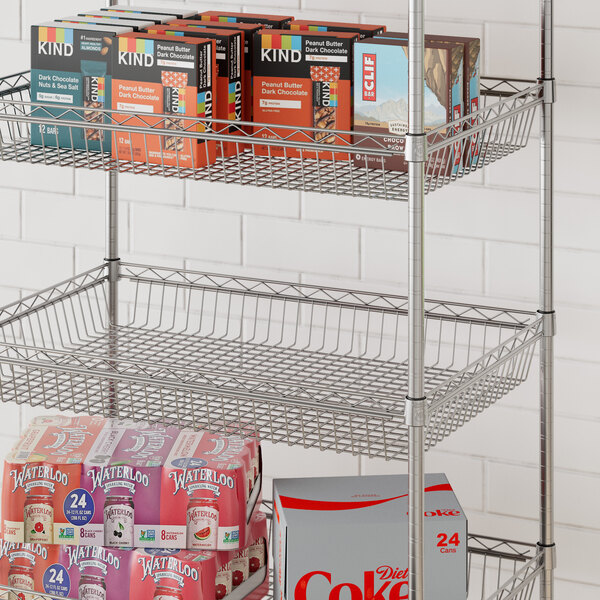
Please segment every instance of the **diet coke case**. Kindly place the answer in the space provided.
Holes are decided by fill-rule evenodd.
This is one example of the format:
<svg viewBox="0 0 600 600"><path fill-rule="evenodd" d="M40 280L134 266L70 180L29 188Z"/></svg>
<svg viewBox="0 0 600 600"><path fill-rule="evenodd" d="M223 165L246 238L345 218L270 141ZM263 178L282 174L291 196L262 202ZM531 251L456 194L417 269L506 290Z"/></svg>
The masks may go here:
<svg viewBox="0 0 600 600"><path fill-rule="evenodd" d="M48 593L83 600L121 600L123 596L123 591L129 588L130 564L132 553L130 549L123 549L107 548L99 546L62 546L60 550L60 566L64 569L62 577L63 583L68 581L69 589L66 593L60 593L51 588L44 590Z"/></svg>
<svg viewBox="0 0 600 600"><path fill-rule="evenodd" d="M236 550L244 547L247 541L248 524L261 499L260 472L258 481L250 492L252 476L254 472L251 449L242 438L189 430L183 430L173 447L163 470L161 492L161 534L164 547L184 547L195 550Z"/></svg>
<svg viewBox="0 0 600 600"><path fill-rule="evenodd" d="M274 480L274 600L338 600L343 592L354 600L397 600L408 597L408 476L384 476L288 479ZM432 574L425 582L425 600L464 600L467 596L467 519L444 473L425 475L425 536L424 549L426 572Z"/></svg>
<svg viewBox="0 0 600 600"><path fill-rule="evenodd" d="M36 544L26 544L10 542L0 539L0 584L24 590L23 594L15 595L5 592L0 594L1 598L8 598L16 600L32 600L36 594L27 592L44 592L43 580L46 570L58 560L59 546Z"/></svg>
<svg viewBox="0 0 600 600"><path fill-rule="evenodd" d="M160 546L159 524L160 518L159 504L162 467L179 434L179 428L154 425L147 426L119 421L109 421L98 436L83 465L82 487L91 494L95 511L90 523L80 530L81 540L87 544L111 547Z"/></svg>
<svg viewBox="0 0 600 600"><path fill-rule="evenodd" d="M15 542L53 544L68 541L76 544L78 527L74 525L81 518L85 520L93 510L86 501L81 490L81 466L95 438L105 424L105 419L97 417L57 417L36 417L5 460L2 502L2 536L6 541Z"/></svg>

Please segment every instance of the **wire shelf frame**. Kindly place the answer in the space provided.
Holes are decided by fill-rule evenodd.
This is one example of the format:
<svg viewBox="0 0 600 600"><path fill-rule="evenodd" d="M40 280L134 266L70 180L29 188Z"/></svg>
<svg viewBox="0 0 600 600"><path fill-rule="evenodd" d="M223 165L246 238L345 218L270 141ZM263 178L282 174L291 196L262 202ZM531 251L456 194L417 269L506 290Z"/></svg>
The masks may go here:
<svg viewBox="0 0 600 600"><path fill-rule="evenodd" d="M404 136L399 136L395 149L388 149L384 134L359 135L350 131L331 130L328 141L338 144L332 153L332 143L315 142L316 128L283 126L186 117L174 119L172 115L142 115L129 112L94 109L92 130L86 116L88 108L31 102L29 71L0 79L0 160L13 161L226 183L393 200L406 200L408 192L407 169L403 160L393 171L386 167L385 159L404 158ZM425 167L425 189L428 193L515 152L527 145L537 108L542 102L542 86L533 81L481 78L481 108L473 113L428 132L428 155ZM189 155L198 140L208 140L235 147L236 155L228 156L222 146L215 162L201 167L188 166L183 157ZM96 145L106 151L94 151L86 136L83 147L73 141L82 130L90 132ZM164 159L166 147L176 148L175 162ZM34 128L40 133L37 145L31 145L31 133ZM161 149L157 155L148 149L158 138ZM57 125L61 126L67 139L59 143ZM202 150L208 159L208 147L205 143ZM122 145L114 144L118 136Z"/></svg>
<svg viewBox="0 0 600 600"><path fill-rule="evenodd" d="M104 265L0 309L0 399L53 409L228 431L252 429L263 440L389 459L407 458L407 430L404 415L407 378L407 301L406 297L123 263L120 267L118 286L120 321L108 323L108 270ZM541 336L541 320L536 313L437 301L427 301L425 375L429 420L425 445L429 449L523 382L529 373L536 342Z"/></svg>

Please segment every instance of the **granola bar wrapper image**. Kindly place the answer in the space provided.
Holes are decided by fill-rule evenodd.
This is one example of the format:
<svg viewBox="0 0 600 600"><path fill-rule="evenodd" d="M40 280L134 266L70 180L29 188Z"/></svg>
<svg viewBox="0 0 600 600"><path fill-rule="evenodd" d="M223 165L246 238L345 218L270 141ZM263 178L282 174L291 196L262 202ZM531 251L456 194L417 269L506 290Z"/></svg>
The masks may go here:
<svg viewBox="0 0 600 600"><path fill-rule="evenodd" d="M84 109L84 120L94 123L104 123L104 115L103 110L106 106L106 83L107 67L106 62L81 60L81 71L83 75ZM85 128L84 135L86 140L95 141L100 141L104 140L104 133L101 129Z"/></svg>
<svg viewBox="0 0 600 600"><path fill-rule="evenodd" d="M186 111L186 90L188 83L188 73L168 71L163 71L161 74L163 88L164 108L165 114L180 114L185 115ZM184 137L169 137L161 138L165 150L176 151L180 151L184 149ZM167 129L180 130L184 128L186 120L174 118L168 120L165 126Z"/></svg>
<svg viewBox="0 0 600 600"><path fill-rule="evenodd" d="M313 83L313 126L324 130L321 132L315 132L315 141L333 144L336 140L335 135L329 134L327 130L332 130L336 129L336 121L338 102L338 83L340 75L340 68L327 66L310 66L310 76Z"/></svg>

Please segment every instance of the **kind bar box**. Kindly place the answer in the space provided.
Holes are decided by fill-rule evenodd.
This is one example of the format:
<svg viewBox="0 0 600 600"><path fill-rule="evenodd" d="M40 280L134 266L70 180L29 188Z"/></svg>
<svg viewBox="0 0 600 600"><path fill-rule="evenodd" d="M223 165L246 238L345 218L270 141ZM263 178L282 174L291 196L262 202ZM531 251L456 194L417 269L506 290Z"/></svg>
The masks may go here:
<svg viewBox="0 0 600 600"><path fill-rule="evenodd" d="M60 550L59 571L60 575L55 577L52 584L48 576L44 577L46 592L61 596L82 600L120 600L125 596L124 591L129 589L131 563L133 556L131 550L127 549L106 548L99 546L61 546Z"/></svg>
<svg viewBox="0 0 600 600"><path fill-rule="evenodd" d="M189 27L171 26L157 26L146 29L150 34L183 37L182 36L214 39L216 44L217 86L215 109L215 118L232 121L241 121L243 114L243 94L242 79L244 55L243 50L243 32L228 29L212 28L201 29ZM236 155L241 149L241 144L232 142L219 142L217 144L217 155L228 157ZM222 124L215 124L214 129L220 133L228 133L235 135L239 130L227 127Z"/></svg>
<svg viewBox="0 0 600 600"><path fill-rule="evenodd" d="M59 547L50 545L15 543L0 539L0 585L3 585L23 590L23 594L12 594L5 592L2 598L18 600L32 600L36 595L28 592L44 592L44 576L46 572L50 573L52 566L58 562L59 552Z"/></svg>
<svg viewBox="0 0 600 600"><path fill-rule="evenodd" d="M384 134L383 142L387 148L404 151L404 136L408 130L408 41L404 39L371 38L355 44L354 52L354 131L368 134ZM463 50L460 45L434 42L427 42L425 50L425 132L429 131L462 116L463 104ZM428 164L428 171L444 174L456 172L461 164L461 142L452 147L450 158L446 155L439 157L438 164ZM358 166L382 168L381 157L368 154L368 148L374 146L374 142L365 136L355 135L355 142L365 148L365 154L354 155L354 163ZM407 170L407 164L402 155L384 158L383 166L388 170Z"/></svg>
<svg viewBox="0 0 600 600"><path fill-rule="evenodd" d="M343 145L345 140L350 141L349 136L337 136L327 132L334 129L349 130L351 126L352 51L359 34L347 32L291 32L287 30L262 30L256 34L254 49L254 120L261 123L319 128L314 134L314 140L326 146ZM256 154L294 157L315 158L316 152L256 144L255 149ZM293 129L277 129L277 136L261 127L255 127L255 135L268 140L290 135L289 139L307 141L307 134L300 132L295 135ZM333 158L333 154L320 151L319 158ZM335 158L347 159L348 154L336 153Z"/></svg>
<svg viewBox="0 0 600 600"><path fill-rule="evenodd" d="M197 15L197 11L188 9L190 7L139 7L124 5L115 5L99 9L102 11L113 13L120 13L123 15L153 15L157 14L162 15L167 15L176 19L189 19L193 18Z"/></svg>
<svg viewBox="0 0 600 600"><path fill-rule="evenodd" d="M88 491L96 509L92 518L80 531L80 538L84 543L110 547L137 546L160 543L160 509L159 504L162 468L169 453L179 434L179 429L172 427L134 425L121 421L109 421L97 437L83 464L82 487Z"/></svg>
<svg viewBox="0 0 600 600"><path fill-rule="evenodd" d="M220 22L214 21L184 20L178 20L171 23L174 25L188 27L192 29L213 28L225 28L239 31L243 33L244 41L244 66L242 79L243 99L243 121L253 121L253 104L252 100L253 96L252 75L254 34L264 28L260 24ZM251 128L244 129L251 134Z"/></svg>
<svg viewBox="0 0 600 600"><path fill-rule="evenodd" d="M112 19L150 22L156 24L165 24L175 19L174 15L154 13L150 14L130 13L124 14L120 12L115 12L105 9L106 10L85 11L77 14L83 17L91 17L105 19Z"/></svg>
<svg viewBox="0 0 600 600"><path fill-rule="evenodd" d="M31 424L5 460L3 483L2 508L2 536L6 541L45 544L60 543L63 538L74 539L72 520L86 519L92 507L87 502L87 496L79 491L81 487L81 466L96 437L105 425L105 419L97 417L41 417L33 420ZM74 501L76 505L72 512Z"/></svg>
<svg viewBox="0 0 600 600"><path fill-rule="evenodd" d="M184 547L197 550L237 550L243 548L248 540L249 523L260 502L262 489L260 475L253 483L253 460L251 451L241 438L236 438L202 432L183 430L177 440L163 468L161 492L161 523L164 534L163 547Z"/></svg>
<svg viewBox="0 0 600 600"><path fill-rule="evenodd" d="M76 24L82 24L101 25L106 27L117 28L125 27L132 31L140 31L154 24L151 20L128 19L124 19L96 16L70 16L66 17L54 19L56 23L67 23L71 25Z"/></svg>
<svg viewBox="0 0 600 600"><path fill-rule="evenodd" d="M294 20L286 27L294 31L346 32L355 32L359 34L361 40L365 38L373 37L375 35L381 34L386 31L386 27L382 25L376 25L336 22L323 22L311 20Z"/></svg>
<svg viewBox="0 0 600 600"><path fill-rule="evenodd" d="M115 110L143 114L143 120L120 114L114 114L115 120L126 121L129 126L155 126L161 129L185 130L201 132L206 130L203 124L190 121L184 117L214 118L213 107L216 91L216 56L214 40L195 38L168 39L163 35L132 33L118 37L118 48L113 57L113 106ZM129 160L189 168L200 168L216 161L216 142L187 137L135 133L131 134L116 134L117 145L113 150L113 155L120 160ZM154 115L174 115L168 120Z"/></svg>
<svg viewBox="0 0 600 600"><path fill-rule="evenodd" d="M463 49L463 116L476 112L480 106L480 75L481 43L479 38L448 36L429 34L425 36L426 42L440 42L460 45ZM469 140L469 145L463 151L466 166L477 162L480 149L480 141L476 135ZM375 37L398 39L408 39L408 33L386 32ZM471 124L476 126L476 117L471 120Z"/></svg>
<svg viewBox="0 0 600 600"><path fill-rule="evenodd" d="M317 600L338 597L344 592L348 598L376 598L391 600L408 597L408 476L337 477L333 478L284 479L274 481L274 600ZM425 522L424 555L426 572L432 575L424 581L425 600L464 600L467 596L467 519L444 474L432 474L425 477Z"/></svg>
<svg viewBox="0 0 600 600"><path fill-rule="evenodd" d="M58 108L34 108L31 115L41 118L56 116L58 123L51 125L31 125L31 143L37 145L111 152L111 136L109 132L92 127L79 128L59 125L60 119L101 123L105 123L105 115L102 110L111 108L112 55L118 34L133 31L127 27L112 27L99 24L79 24L61 25L55 22L32 26L31 39L31 98L33 103L58 105ZM64 114L66 109L84 106L84 110Z"/></svg>
<svg viewBox="0 0 600 600"><path fill-rule="evenodd" d="M241 23L260 24L263 28L270 29L281 29L286 27L290 22L294 20L294 16L288 16L264 14L231 12L211 11L207 11L199 13L198 18L203 21L231 23Z"/></svg>

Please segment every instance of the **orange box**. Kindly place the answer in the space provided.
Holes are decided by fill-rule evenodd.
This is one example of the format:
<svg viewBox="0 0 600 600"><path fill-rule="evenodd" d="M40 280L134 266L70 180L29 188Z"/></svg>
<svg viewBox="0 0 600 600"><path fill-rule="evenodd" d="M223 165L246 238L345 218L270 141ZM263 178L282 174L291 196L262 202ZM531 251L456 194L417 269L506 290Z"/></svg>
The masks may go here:
<svg viewBox="0 0 600 600"><path fill-rule="evenodd" d="M283 136L295 141L323 143L324 149L338 144L343 146L351 140L350 135L328 133L328 129L350 131L352 114L352 62L354 42L359 39L358 33L342 32L323 32L279 30L263 30L255 34L253 71L254 103L254 120L259 123L286 125L294 127L314 127L322 130L309 133L303 132L294 133L294 129L276 129L277 135L259 126L255 127L255 136L267 139L277 139ZM259 155L316 158L317 152L257 144L254 152ZM348 154L318 151L319 158L348 160Z"/></svg>
<svg viewBox="0 0 600 600"><path fill-rule="evenodd" d="M252 99L253 93L252 79L253 53L254 34L263 28L262 24L240 23L210 21L188 20L182 19L171 22L172 26L176 25L193 29L218 28L223 28L241 31L244 35L244 68L242 80L243 96L243 121L253 121L253 103ZM251 134L251 127L246 130Z"/></svg>
<svg viewBox="0 0 600 600"><path fill-rule="evenodd" d="M226 23L243 23L260 24L267 29L278 29L285 28L290 22L294 20L294 16L287 16L268 14L231 12L213 11L204 11L198 15L199 19L203 21L214 21Z"/></svg>
<svg viewBox="0 0 600 600"><path fill-rule="evenodd" d="M386 27L382 25L378 25L357 23L331 22L312 20L295 20L284 27L296 31L311 31L334 32L355 32L359 34L360 40L386 32Z"/></svg>
<svg viewBox="0 0 600 600"><path fill-rule="evenodd" d="M152 35L145 33L122 34L117 40L118 47L113 55L113 72L112 105L114 110L132 112L133 116L114 113L116 120L129 126L154 127L161 129L185 130L197 132L206 131L206 127L184 117L214 118L213 107L216 97L216 49L214 40L184 37L172 39L162 35ZM198 168L216 162L216 142L185 137L116 132L112 155L120 160L129 160L189 168ZM178 115L171 118L151 115Z"/></svg>
<svg viewBox="0 0 600 600"><path fill-rule="evenodd" d="M196 28L166 25L158 25L147 28L147 32L151 34L172 36L179 37L184 36L188 37L214 39L216 44L217 84L217 90L215 106L215 118L224 120L237 121L243 120L243 91L242 79L244 63L244 32L221 28ZM235 156L242 148L241 143L227 142L217 142L217 155L226 157ZM214 128L216 132L222 133L239 134L239 129L232 127L226 127L222 124L215 124Z"/></svg>

